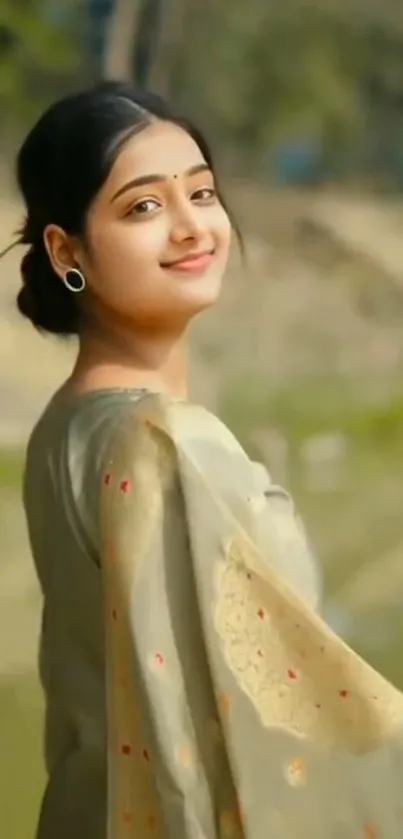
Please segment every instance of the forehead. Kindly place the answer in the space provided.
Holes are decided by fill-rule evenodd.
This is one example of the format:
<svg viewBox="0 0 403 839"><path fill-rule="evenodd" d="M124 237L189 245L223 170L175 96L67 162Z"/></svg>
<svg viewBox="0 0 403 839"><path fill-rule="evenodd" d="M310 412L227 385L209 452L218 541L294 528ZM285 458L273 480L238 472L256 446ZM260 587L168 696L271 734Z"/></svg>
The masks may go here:
<svg viewBox="0 0 403 839"><path fill-rule="evenodd" d="M169 122L156 121L129 140L118 157L109 176L106 186L111 189L117 188L128 179L154 174L170 177L184 173L193 166L204 162L204 158L197 144L184 129Z"/></svg>

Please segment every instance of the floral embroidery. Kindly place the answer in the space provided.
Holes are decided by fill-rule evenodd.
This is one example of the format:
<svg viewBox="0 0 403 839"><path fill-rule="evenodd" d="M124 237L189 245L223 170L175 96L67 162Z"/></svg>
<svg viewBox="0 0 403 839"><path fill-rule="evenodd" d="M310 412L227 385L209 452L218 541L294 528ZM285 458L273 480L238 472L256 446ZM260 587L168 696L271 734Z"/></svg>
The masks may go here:
<svg viewBox="0 0 403 839"><path fill-rule="evenodd" d="M126 756L130 756L132 751L131 746L128 744L123 744L121 747L121 753Z"/></svg>
<svg viewBox="0 0 403 839"><path fill-rule="evenodd" d="M111 479L111 475L108 471L104 476L104 481L103 481L105 485L110 485Z"/></svg>
<svg viewBox="0 0 403 839"><path fill-rule="evenodd" d="M304 759L300 757L295 757L286 765L285 770L285 774L287 782L293 787L298 787L303 785L306 781L306 765Z"/></svg>
<svg viewBox="0 0 403 839"><path fill-rule="evenodd" d="M298 656L302 646L301 632L305 633L303 609L295 618L292 603L288 612L273 583L262 581L262 588L266 593L266 602L262 597L258 603L254 587L245 584L245 565L256 566L261 560L252 543L240 536L235 536L225 561L218 562L215 569L216 599L214 605L214 621L225 661L239 686L253 704L265 728L282 728L298 736L309 737L328 745L346 746L349 752L356 753L367 750L379 740L380 729L372 724L371 714L359 712L365 708L369 698L350 690L349 686L337 683L338 645L329 645L328 657L321 656L320 645L325 652L325 643L311 643L308 631L304 645L305 661ZM359 662L357 666L365 681L369 694L379 695L377 676L367 671L365 663ZM389 686L388 695L397 715L401 720L402 706L400 698ZM351 717L358 724L345 717L345 703L351 704ZM316 625L311 628L312 641L322 628ZM338 698L340 705L338 711L332 707L332 696ZM327 697L329 702L329 713L323 713ZM321 693L312 693L318 681ZM260 649L264 653L261 658L256 652ZM295 629L295 621L300 624L300 629ZM239 558L242 549L243 567ZM237 618L243 612L243 621Z"/></svg>
<svg viewBox="0 0 403 839"><path fill-rule="evenodd" d="M223 694L220 694L218 699L221 712L225 715L229 712L231 701L229 694L225 693L221 693Z"/></svg>
<svg viewBox="0 0 403 839"><path fill-rule="evenodd" d="M188 768L192 763L191 750L188 745L184 744L177 749L176 753L177 759L180 765Z"/></svg>
<svg viewBox="0 0 403 839"><path fill-rule="evenodd" d="M160 653L159 652L155 653L155 663L159 666L163 666L165 662L164 656Z"/></svg>
<svg viewBox="0 0 403 839"><path fill-rule="evenodd" d="M120 489L122 493L126 494L130 492L131 490L131 485L129 480L122 480L120 484Z"/></svg>
<svg viewBox="0 0 403 839"><path fill-rule="evenodd" d="M117 683L118 687L122 690L126 690L128 687L128 679L126 675L122 674L117 677Z"/></svg>
<svg viewBox="0 0 403 839"><path fill-rule="evenodd" d="M294 681L292 680L297 680L299 675L297 671L293 669L289 668L287 671L287 675L289 680Z"/></svg>
<svg viewBox="0 0 403 839"><path fill-rule="evenodd" d="M364 839L377 839L378 835L378 833L377 829L373 823L366 823L364 826L364 831L363 833Z"/></svg>
<svg viewBox="0 0 403 839"><path fill-rule="evenodd" d="M117 559L117 555L115 547L112 545L110 545L107 551L107 555L111 563L115 563Z"/></svg>
<svg viewBox="0 0 403 839"><path fill-rule="evenodd" d="M145 761L149 762L150 760L150 758L148 750L145 747L142 752L143 757Z"/></svg>
<svg viewBox="0 0 403 839"><path fill-rule="evenodd" d="M220 825L222 836L226 839L236 839L242 835L241 833L242 829L240 818L239 809L234 807L234 810L228 810L223 812L220 817Z"/></svg>

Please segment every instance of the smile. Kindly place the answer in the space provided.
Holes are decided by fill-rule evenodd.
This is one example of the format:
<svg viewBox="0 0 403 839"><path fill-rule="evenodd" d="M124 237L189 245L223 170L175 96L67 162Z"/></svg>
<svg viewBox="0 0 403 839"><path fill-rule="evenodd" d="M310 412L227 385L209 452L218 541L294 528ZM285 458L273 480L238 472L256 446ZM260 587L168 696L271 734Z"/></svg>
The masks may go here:
<svg viewBox="0 0 403 839"><path fill-rule="evenodd" d="M169 270L195 274L202 273L208 269L214 259L215 252L213 251L207 251L200 253L189 254L179 259L169 263L162 263L162 267Z"/></svg>

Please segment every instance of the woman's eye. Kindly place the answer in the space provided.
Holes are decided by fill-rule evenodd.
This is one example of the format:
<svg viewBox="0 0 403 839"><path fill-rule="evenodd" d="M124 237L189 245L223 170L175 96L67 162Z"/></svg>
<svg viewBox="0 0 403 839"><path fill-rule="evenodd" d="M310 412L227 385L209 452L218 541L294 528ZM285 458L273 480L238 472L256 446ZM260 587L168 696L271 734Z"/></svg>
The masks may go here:
<svg viewBox="0 0 403 839"><path fill-rule="evenodd" d="M154 199L143 199L134 205L130 211L130 214L139 214L143 215L154 211L160 207L160 204Z"/></svg>
<svg viewBox="0 0 403 839"><path fill-rule="evenodd" d="M192 200L206 202L214 201L216 197L216 190L212 187L204 187L196 190L192 195Z"/></svg>

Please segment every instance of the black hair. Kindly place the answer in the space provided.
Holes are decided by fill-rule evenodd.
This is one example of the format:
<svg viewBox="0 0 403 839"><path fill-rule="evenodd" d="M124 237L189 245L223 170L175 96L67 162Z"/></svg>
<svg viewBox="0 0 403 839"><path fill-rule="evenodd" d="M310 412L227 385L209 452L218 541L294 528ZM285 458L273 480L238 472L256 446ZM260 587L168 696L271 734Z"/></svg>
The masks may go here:
<svg viewBox="0 0 403 839"><path fill-rule="evenodd" d="M103 82L88 90L67 96L50 107L39 120L27 136L18 154L16 168L17 182L26 206L26 220L18 241L30 247L20 263L23 285L17 297L18 310L39 330L63 336L80 334L80 309L77 299L55 275L44 244L44 229L49 224L57 224L69 235L84 236L88 210L109 174L118 155L127 140L156 118L168 121L180 126L195 140L210 168L215 172L210 148L202 133L189 121L175 113L168 104L156 94L134 91L129 84L121 82ZM240 240L238 228L233 220L233 225ZM220 198L226 210L225 202L220 194Z"/></svg>

